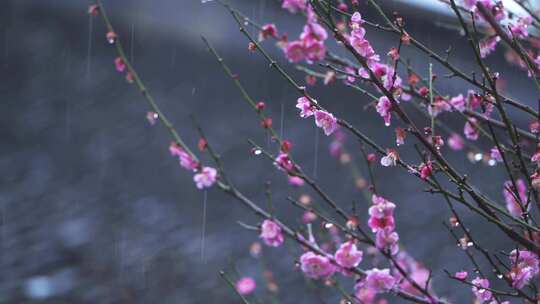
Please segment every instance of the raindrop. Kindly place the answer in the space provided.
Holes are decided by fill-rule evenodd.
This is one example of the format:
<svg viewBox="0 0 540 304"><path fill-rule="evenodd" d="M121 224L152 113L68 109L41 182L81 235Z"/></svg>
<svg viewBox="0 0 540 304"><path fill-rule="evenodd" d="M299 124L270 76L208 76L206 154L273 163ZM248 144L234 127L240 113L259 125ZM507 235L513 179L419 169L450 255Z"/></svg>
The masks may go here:
<svg viewBox="0 0 540 304"><path fill-rule="evenodd" d="M469 247L473 246L473 242L469 242L465 245L467 245L467 247Z"/></svg>
<svg viewBox="0 0 540 304"><path fill-rule="evenodd" d="M482 160L483 158L483 154L481 153L476 153L474 156L474 160L477 161L477 162Z"/></svg>
<svg viewBox="0 0 540 304"><path fill-rule="evenodd" d="M333 224L331 223L325 223L324 226L326 229L331 229L333 226Z"/></svg>
<svg viewBox="0 0 540 304"><path fill-rule="evenodd" d="M260 155L262 154L262 150L257 148L253 148L252 151L253 154L256 155Z"/></svg>
<svg viewBox="0 0 540 304"><path fill-rule="evenodd" d="M488 161L488 165L491 166L495 166L497 162L495 161L497 160L491 159Z"/></svg>
<svg viewBox="0 0 540 304"><path fill-rule="evenodd" d="M502 279L503 277L503 275L502 274L498 274L497 277L497 278Z"/></svg>

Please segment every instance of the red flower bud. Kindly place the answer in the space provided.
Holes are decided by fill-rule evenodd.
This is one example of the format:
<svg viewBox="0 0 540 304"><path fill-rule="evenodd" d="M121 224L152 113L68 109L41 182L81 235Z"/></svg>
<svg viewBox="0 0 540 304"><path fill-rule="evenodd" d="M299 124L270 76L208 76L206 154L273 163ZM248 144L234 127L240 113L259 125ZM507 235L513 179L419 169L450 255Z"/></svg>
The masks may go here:
<svg viewBox="0 0 540 304"><path fill-rule="evenodd" d="M284 140L281 145L281 151L285 153L287 153L291 150L292 146L292 143L286 140Z"/></svg>
<svg viewBox="0 0 540 304"><path fill-rule="evenodd" d="M262 127L267 129L268 128L272 127L272 119L270 118L266 118L261 121L261 125Z"/></svg>
<svg viewBox="0 0 540 304"><path fill-rule="evenodd" d="M265 103L263 101L259 101L256 105L256 109L259 111L262 111L265 107Z"/></svg>

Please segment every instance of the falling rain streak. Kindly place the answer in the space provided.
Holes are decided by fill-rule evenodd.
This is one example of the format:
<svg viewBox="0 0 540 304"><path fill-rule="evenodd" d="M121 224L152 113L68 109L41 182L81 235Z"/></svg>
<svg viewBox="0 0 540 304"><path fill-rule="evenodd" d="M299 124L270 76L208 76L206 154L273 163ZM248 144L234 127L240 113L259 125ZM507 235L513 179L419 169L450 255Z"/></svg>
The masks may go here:
<svg viewBox="0 0 540 304"><path fill-rule="evenodd" d="M91 54L92 50L93 30L93 16L89 14L88 38L88 42L87 57L87 63L86 76L89 77L91 68Z"/></svg>
<svg viewBox="0 0 540 304"><path fill-rule="evenodd" d="M319 128L317 127L315 127L314 154L313 174L313 178L317 178L318 164L319 137Z"/></svg>
<svg viewBox="0 0 540 304"><path fill-rule="evenodd" d="M205 248L206 228L207 207L207 192L206 189L203 193L203 197L202 224L201 245L201 262L205 263Z"/></svg>

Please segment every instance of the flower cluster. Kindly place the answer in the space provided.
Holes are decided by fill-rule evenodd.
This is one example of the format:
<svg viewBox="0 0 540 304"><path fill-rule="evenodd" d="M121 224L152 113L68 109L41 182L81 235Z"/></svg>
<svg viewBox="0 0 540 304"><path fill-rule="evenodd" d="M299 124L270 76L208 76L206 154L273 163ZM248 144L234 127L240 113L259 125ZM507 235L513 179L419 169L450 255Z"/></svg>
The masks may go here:
<svg viewBox="0 0 540 304"><path fill-rule="evenodd" d="M400 289L408 292L412 294L420 295L420 291L414 287L410 280L416 283L417 285L426 287L428 289L430 288L430 284L429 280L430 276L429 270L410 256L410 255L403 251L401 251L396 257L397 262L404 271L406 272L409 279L405 279L401 273L397 270L394 270L394 276L399 283Z"/></svg>
<svg viewBox="0 0 540 304"><path fill-rule="evenodd" d="M505 182L503 188L503 194L506 204L507 209L513 216L517 217L521 217L521 214L525 211L521 208L527 203L527 191L525 182L521 179L516 179L515 184L516 182L517 192L513 184L510 180Z"/></svg>
<svg viewBox="0 0 540 304"><path fill-rule="evenodd" d="M319 61L325 58L326 54L325 40L329 37L326 31L317 21L317 19L310 5L306 6L305 1L289 1L285 0L283 3L284 7L291 8L295 8L299 9L302 2L306 12L307 20L302 32L297 40L290 41L283 44L284 45L283 50L287 59L291 62L299 62L304 60L308 63L311 63Z"/></svg>
<svg viewBox="0 0 540 304"><path fill-rule="evenodd" d="M346 269L353 268L357 266L362 260L363 256L363 252L357 249L356 245L351 241L349 241L342 244L336 252L334 257L338 265Z"/></svg>
<svg viewBox="0 0 540 304"><path fill-rule="evenodd" d="M397 253L399 249L398 245L399 235L394 231L395 227L395 221L393 213L396 205L380 196L372 195L372 205L369 209L369 216L368 225L375 234L376 232L376 244L377 248L384 250L393 255Z"/></svg>
<svg viewBox="0 0 540 304"><path fill-rule="evenodd" d="M358 295L360 299L364 299L366 303L371 303L372 299L379 293L383 293L392 290L395 286L397 281L391 274L389 269L382 269L375 268L366 271L366 277L355 285L356 294Z"/></svg>
<svg viewBox="0 0 540 304"><path fill-rule="evenodd" d="M254 279L250 277L244 277L237 281L235 287L237 291L240 295L248 295L254 292L254 291L256 287L256 283Z"/></svg>
<svg viewBox="0 0 540 304"><path fill-rule="evenodd" d="M291 40L271 23L259 26L244 16L244 23L236 18L242 31L250 40L249 51L260 47L245 27L251 25L259 30L258 42L273 38L289 62L311 64L326 60L328 70L321 72L310 66L298 67L307 73L306 83L314 86L318 77L326 85L338 82L359 89L372 99L370 103L387 127L391 125L393 113L401 118L403 125L394 127L396 146L404 145L407 132L413 136L407 140L414 144L423 162L412 166L410 155L404 151L402 160L396 149L387 149L385 155L381 144L347 122L326 110L289 76L267 52L261 52L302 95L295 103L301 118L313 117L316 126L328 136L333 135L329 152L343 164L350 165L357 188L372 195L368 213L366 233L357 213L348 213L336 205L315 181L309 180L291 157L292 144L278 136L274 130L272 118L264 114L265 102L254 102L237 78L209 44L209 48L258 114L261 125L280 147L273 162L277 169L286 174L290 185L301 186L307 181L312 188L346 222L342 227L333 217L308 206L312 200L307 193L302 194L298 201L304 212L298 222L307 225L307 236L252 202L225 179L218 181L221 171L203 165L170 127L172 138L177 139L168 147L172 156L177 157L181 167L193 173L193 180L198 189L206 189L216 184L264 218L258 228L259 240L250 247L250 255L259 258L263 244L270 247L283 246L285 233L299 243L302 251L298 261L299 268L306 277L332 284L337 276L355 280L354 291L355 302L370 304L383 293L391 292L410 300L418 297L419 302L446 303L435 295L431 285L431 272L420 261L416 261L401 244L394 216L395 204L379 195L373 181L370 187L362 175L365 168L354 168L354 152L348 153L345 148L345 132L348 128L360 141L367 161L370 179L374 179L373 164L378 161L375 153L381 153L380 164L385 167L399 165L429 186L428 191L434 194L444 194L453 214L448 227L462 249L473 246L491 261L489 251L481 247L458 216L463 209L453 207L453 203L483 207L468 209L485 219L513 242L507 265L498 259L501 269L492 269L499 279L504 278L509 291L490 288L490 278L478 269L473 270L479 275L470 281L468 271L458 271L451 277L471 289L477 303L508 304L507 297L533 299L537 290L531 284L540 272L539 247L540 234L534 229L536 213L529 212L540 189L540 145L538 141L540 126L536 109L503 94L506 83L499 73L484 66L482 59L494 53L499 43L507 46L506 60L526 68L534 75L540 67L540 38L529 32L529 28L538 27L535 17L508 13L501 0L460 0L461 8L451 4L456 13L470 13L464 21L480 25L481 32L466 33L474 43L475 58L482 69L481 77L463 72L423 43L409 36L404 18L396 12L391 18L380 12L390 31L400 35L400 44L379 55L367 38L366 25L379 30L386 26L367 22L358 11L348 11L350 2L353 10L359 7L358 0L338 1L335 7L327 11L316 2L305 0L282 0L282 8L306 16L306 22L298 38ZM492 166L504 161L510 180L505 182L502 190L508 215L501 208L486 212L498 203L482 193L461 168L457 169L440 153L445 143L451 150L460 151L469 145L466 155L473 161L483 161ZM456 95L443 95L433 85L437 77L430 67L429 80L416 73L413 66L403 66L409 58L403 58L402 47L416 47L450 72L448 79L459 77L474 88ZM146 117L151 126L158 121L168 122L163 113L153 101L122 50L118 37L104 15L107 25L106 41L117 46L119 56L114 59L114 68L137 86L153 107ZM528 131L508 120L505 108L524 111L532 116ZM254 294L257 284L253 277L242 277L233 284L239 296ZM351 54L350 59L327 52L329 34L323 25L327 25L339 45ZM441 119L450 113L460 117L463 129L456 133ZM434 179L437 173L450 177L457 189L448 192ZM408 113L408 104L413 103L427 119L418 124L415 116ZM316 223L323 220L320 245L315 241ZM198 144L199 152L213 152L204 138ZM91 5L88 12L92 16L106 12L97 5ZM272 272L265 271L268 290L273 292ZM407 77L402 79L397 71L407 69ZM366 260L372 263L370 267L357 268ZM480 147L484 140L491 141L487 149ZM479 267L475 260L483 255L471 255L475 267ZM224 5L237 17L242 14ZM476 143L465 142L479 140L481 133L485 138ZM261 149L252 149L254 154L262 154Z"/></svg>
<svg viewBox="0 0 540 304"><path fill-rule="evenodd" d="M306 8L306 0L283 0L282 4L282 8L289 10L291 13L295 13L298 11L304 11Z"/></svg>
<svg viewBox="0 0 540 304"><path fill-rule="evenodd" d="M184 169L196 172L194 175L193 179L198 189L202 189L211 187L217 180L217 170L211 167L201 167L200 163L195 160L192 155L175 142L171 142L169 149L172 156L178 157L180 165Z"/></svg>
<svg viewBox="0 0 540 304"><path fill-rule="evenodd" d="M510 254L511 269L508 276L512 282L512 286L519 289L523 288L528 282L540 272L539 259L537 255L529 251L523 250L513 250Z"/></svg>
<svg viewBox="0 0 540 304"><path fill-rule="evenodd" d="M329 257L324 256L316 254L310 251L309 251L300 256L300 265L301 269L306 276L313 279L326 279L332 276L335 272L336 268Z"/></svg>
<svg viewBox="0 0 540 304"><path fill-rule="evenodd" d="M297 99L296 108L300 109L300 117L306 118L314 115L316 126L322 128L324 132L327 136L332 134L338 129L338 125L337 120L334 115L326 111L317 109L315 106L316 102L315 100L310 101L307 97L303 96Z"/></svg>
<svg viewBox="0 0 540 304"><path fill-rule="evenodd" d="M476 299L479 303L483 303L487 301L491 300L493 295L491 291L485 288L489 288L490 284L488 280L478 277L471 281L471 282L473 286L472 289L473 294L475 295Z"/></svg>
<svg viewBox="0 0 540 304"><path fill-rule="evenodd" d="M267 245L271 247L278 247L284 242L284 238L281 227L273 221L269 220L264 220L261 226L261 230L260 237L264 242Z"/></svg>
<svg viewBox="0 0 540 304"><path fill-rule="evenodd" d="M351 17L350 22L351 31L348 37L349 43L359 55L363 57L367 65L367 69L363 67L358 70L360 77L364 79L370 79L373 75L383 86L387 90L394 96L396 103L403 92L402 80L393 67L386 64L380 63L380 56L374 50L370 43L366 38L366 31L363 25L365 22L359 12L355 12ZM391 117L392 103L388 96L381 96L376 105L376 109L379 114L384 120L386 126L390 126ZM400 56L395 48L389 52L389 56L395 61Z"/></svg>

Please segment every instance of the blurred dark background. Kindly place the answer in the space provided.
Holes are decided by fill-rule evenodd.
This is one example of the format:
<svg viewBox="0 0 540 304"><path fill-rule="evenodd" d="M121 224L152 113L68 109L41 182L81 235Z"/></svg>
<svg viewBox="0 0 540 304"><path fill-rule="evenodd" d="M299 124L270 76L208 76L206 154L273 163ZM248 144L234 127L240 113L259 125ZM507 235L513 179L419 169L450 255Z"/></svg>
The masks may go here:
<svg viewBox="0 0 540 304"><path fill-rule="evenodd" d="M263 249L263 263L250 258L248 248L258 235L239 226L237 220L254 225L260 221L252 213L216 189L208 190L208 207L204 258L201 258L202 211L203 193L195 188L191 177L168 152L169 139L162 125L150 126L145 118L148 107L135 88L114 70L115 51L104 39L106 30L100 18L88 18L87 7L91 1L47 0L4 0L0 5L0 98L2 103L0 125L1 150L0 155L0 303L239 303L239 299L218 275L219 269L228 269L236 279L233 269L257 279L259 296L264 297L263 270L272 268L280 288L278 297L282 303L337 303L339 297L326 287L314 293L294 267L296 248ZM213 43L256 99L264 99L279 131L294 143L295 158L346 209L354 199L360 203L363 221L369 203L355 187L348 169L338 164L328 153L329 138L317 133L311 120L300 120L294 107L297 95L257 54L251 54L229 14L217 4L197 1L104 0L111 19L141 77L189 145L195 145L198 137L189 117L193 115L201 123L215 149L222 154L226 169L237 186L256 202L264 205L264 183L271 180L276 213L296 228L301 226L297 219L301 213L285 200L287 195L297 196L308 190L289 188L283 175L275 170L269 160L251 155L247 138L270 147L254 114L201 42L200 35L204 35ZM379 168L376 172L380 192L398 205L396 212L400 234L408 252L433 270L435 290L459 303L469 299L469 291L446 281L443 269L454 271L471 266L440 223L449 217L443 200L423 192L424 187L398 168ZM406 17L410 33L440 53L453 44L452 61L466 71L474 70L470 48L452 25L453 20L416 7L412 8L384 0L387 12L398 10ZM326 88L320 84L311 91L332 112L347 119L386 146L394 146L393 130L383 128L382 120L373 111L362 110L368 99L338 83ZM296 37L300 32L304 19L281 10L276 0L236 0L232 4L259 23L275 22L280 31ZM461 154L448 157L487 193L501 202L502 169L471 163ZM487 61L493 68L504 72L509 94L533 106L538 95L524 73L504 63L500 51ZM490 232L493 227L470 216L465 216L485 243L498 249L512 244ZM396 43L395 37L370 31L368 36L381 55ZM458 80L439 79L436 86L447 94L466 93L467 86ZM427 73L427 60L408 48L402 56L409 57L416 68ZM282 53L267 41L265 47L284 64ZM358 145L349 138L353 158L361 161ZM303 75L289 65L286 69L303 82ZM413 151L403 150L403 155L419 163ZM363 12L367 19L378 20L370 8ZM446 121L460 131L461 123ZM435 64L435 72L442 75L446 72ZM520 126L528 123L517 115ZM336 53L346 54L334 46Z"/></svg>

